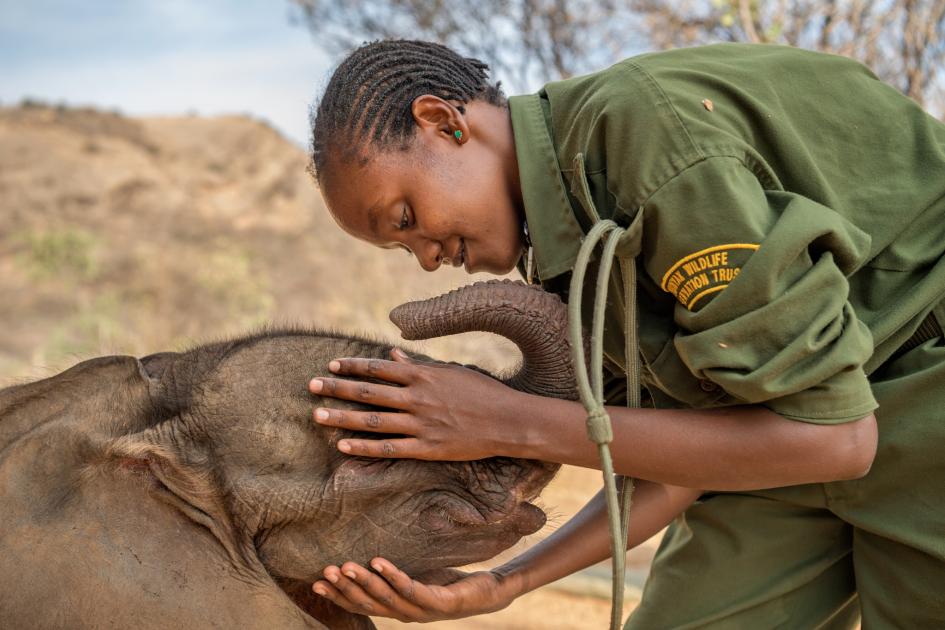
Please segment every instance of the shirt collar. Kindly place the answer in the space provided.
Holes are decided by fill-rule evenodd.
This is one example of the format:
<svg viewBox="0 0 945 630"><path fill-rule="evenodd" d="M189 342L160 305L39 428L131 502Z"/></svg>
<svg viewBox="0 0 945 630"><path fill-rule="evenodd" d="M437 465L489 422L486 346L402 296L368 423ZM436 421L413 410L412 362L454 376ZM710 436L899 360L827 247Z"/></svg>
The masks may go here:
<svg viewBox="0 0 945 630"><path fill-rule="evenodd" d="M543 283L572 269L584 234L577 221L570 204L549 128L550 123L542 104L542 93L510 97L509 104L525 213L539 277Z"/></svg>

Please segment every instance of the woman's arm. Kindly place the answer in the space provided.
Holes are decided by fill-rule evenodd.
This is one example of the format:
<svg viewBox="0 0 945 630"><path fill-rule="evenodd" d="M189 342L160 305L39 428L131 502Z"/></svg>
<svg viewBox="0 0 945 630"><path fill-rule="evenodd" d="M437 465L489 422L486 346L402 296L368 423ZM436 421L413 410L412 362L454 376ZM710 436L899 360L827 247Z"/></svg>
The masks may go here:
<svg viewBox="0 0 945 630"><path fill-rule="evenodd" d="M608 558L611 554L611 544L605 498L601 490L572 519L543 541L494 571L504 578L513 580L518 588L518 596ZM635 484L627 549L632 549L659 532L698 498L702 492L695 489L637 480Z"/></svg>
<svg viewBox="0 0 945 630"><path fill-rule="evenodd" d="M502 609L520 595L610 557L611 546L605 500L599 492L581 511L549 537L504 565L489 572L474 573L447 586L430 586L412 579L386 560L377 557L371 562L376 574L350 561L341 567L327 567L324 572L326 580L315 583L314 590L351 612L394 617L403 621L429 621L470 616ZM658 532L697 498L701 491L638 480L633 497L628 548L633 548Z"/></svg>
<svg viewBox="0 0 945 630"><path fill-rule="evenodd" d="M868 472L876 451L878 432L873 414L856 421L830 425L819 425L787 419L759 405L706 409L629 409L621 407L608 407L614 430L614 439L611 449L615 470L623 474L682 486L731 491L767 488L861 477ZM581 404L520 393L514 408L531 410L529 416L510 426L496 450L503 455L544 460L595 468L600 466L596 446L586 439Z"/></svg>
<svg viewBox="0 0 945 630"><path fill-rule="evenodd" d="M329 365L335 374L377 377L398 384L394 386L332 378L314 379L310 388L316 393L401 410L383 413L317 408L315 421L330 426L408 436L400 439L345 439L338 442L338 449L350 454L373 457L400 457L435 460L467 460L499 455L536 459L596 468L600 466L596 446L585 437L585 411L579 403L520 393L493 379L459 366L415 361L395 352L393 361L339 359ZM758 404L709 410L608 408L615 428L611 448L617 473L678 486L719 490L747 490L855 478L866 475L875 454L878 432L873 414L856 421L832 425L819 425L786 419Z"/></svg>

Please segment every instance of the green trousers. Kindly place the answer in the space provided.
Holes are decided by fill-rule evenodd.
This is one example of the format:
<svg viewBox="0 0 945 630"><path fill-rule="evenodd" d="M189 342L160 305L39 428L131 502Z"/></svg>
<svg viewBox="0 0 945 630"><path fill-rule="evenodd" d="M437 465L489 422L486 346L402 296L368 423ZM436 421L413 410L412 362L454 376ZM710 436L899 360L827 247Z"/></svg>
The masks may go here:
<svg viewBox="0 0 945 630"><path fill-rule="evenodd" d="M862 618L864 629L903 628L945 628L945 340L937 337L886 363L869 378L880 406L876 412L879 428L878 452L869 474L858 480L806 485L758 492L706 494L669 528L656 557L639 607L631 616L624 629L649 630L664 628L852 628Z"/></svg>

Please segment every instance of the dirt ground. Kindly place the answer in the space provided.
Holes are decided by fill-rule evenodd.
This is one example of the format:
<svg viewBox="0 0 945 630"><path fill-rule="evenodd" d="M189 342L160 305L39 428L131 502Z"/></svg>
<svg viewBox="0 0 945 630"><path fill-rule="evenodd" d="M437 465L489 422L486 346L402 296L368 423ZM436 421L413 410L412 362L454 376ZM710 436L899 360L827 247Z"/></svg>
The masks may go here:
<svg viewBox="0 0 945 630"><path fill-rule="evenodd" d="M544 630L550 628L557 630L607 629L610 617L610 604L606 599L575 595L553 589L543 589L524 595L506 609L486 616L424 624L424 628L443 630ZM417 626L388 619L373 619L380 630L391 630Z"/></svg>

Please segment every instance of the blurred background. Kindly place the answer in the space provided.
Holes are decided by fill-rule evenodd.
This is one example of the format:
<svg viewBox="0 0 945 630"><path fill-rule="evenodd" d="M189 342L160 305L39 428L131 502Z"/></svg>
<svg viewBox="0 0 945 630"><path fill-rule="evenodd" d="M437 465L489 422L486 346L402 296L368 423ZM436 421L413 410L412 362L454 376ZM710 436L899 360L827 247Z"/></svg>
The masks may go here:
<svg viewBox="0 0 945 630"><path fill-rule="evenodd" d="M533 91L546 81L591 71L638 52L721 41L783 43L855 57L938 117L945 116L945 0L480 0L464 3L435 0L97 0L0 0L0 387L53 374L82 359L103 354L146 354L238 334L270 322L299 324L397 338L386 312L403 301L430 296L475 279L450 268L428 275L404 254L375 250L344 235L330 220L307 169L308 110L345 52L364 41L388 36L436 40L488 62L508 94ZM605 566L521 599L508 610L475 622L433 624L441 628L538 628L554 618L556 628L604 627L608 612ZM490 336L468 335L426 343L418 348L435 356L501 369L517 361L509 344ZM566 468L543 497L554 523L526 543L535 542L577 510L599 485L597 472ZM656 541L631 555L629 602L637 597Z"/></svg>

